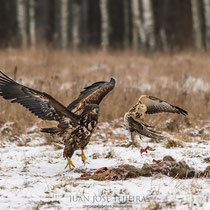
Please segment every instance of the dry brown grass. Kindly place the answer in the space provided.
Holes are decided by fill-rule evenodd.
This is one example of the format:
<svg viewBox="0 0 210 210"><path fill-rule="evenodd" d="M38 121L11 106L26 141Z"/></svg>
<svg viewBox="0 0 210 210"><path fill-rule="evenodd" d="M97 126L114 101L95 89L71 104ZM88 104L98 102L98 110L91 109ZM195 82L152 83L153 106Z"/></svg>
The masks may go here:
<svg viewBox="0 0 210 210"><path fill-rule="evenodd" d="M167 139L165 142L165 145L163 145L167 148L182 147L183 147L183 143L180 141L175 140L168 138Z"/></svg>
<svg viewBox="0 0 210 210"><path fill-rule="evenodd" d="M203 119L207 119L210 115L210 96L209 92L194 92L190 89L182 89L190 76L194 78L200 78L205 82L210 84L210 63L208 54L187 52L173 55L159 54L145 55L129 52L113 52L106 53L99 51L94 51L87 53L82 53L66 51L57 51L43 47L36 50L29 50L9 49L0 51L0 69L12 78L15 76L18 81L23 83L28 86L48 93L66 105L67 105L78 96L83 87L99 80L109 80L111 76L116 79L116 88L105 98L101 104L100 121L110 121L117 118L123 117L125 112L136 102L141 94L148 94L156 96L166 100L171 103L182 107L189 112L191 121ZM41 121L19 105L15 104L11 104L7 101L0 99L0 125L8 121L16 122L15 134L22 132L29 127ZM167 115L155 116L154 122L163 118L168 119ZM150 90L146 89L148 83L153 86ZM14 69L16 65L18 70L16 75L14 75ZM61 90L60 87L67 85L67 87ZM174 84L181 89L175 88ZM183 118L179 116L178 120Z"/></svg>

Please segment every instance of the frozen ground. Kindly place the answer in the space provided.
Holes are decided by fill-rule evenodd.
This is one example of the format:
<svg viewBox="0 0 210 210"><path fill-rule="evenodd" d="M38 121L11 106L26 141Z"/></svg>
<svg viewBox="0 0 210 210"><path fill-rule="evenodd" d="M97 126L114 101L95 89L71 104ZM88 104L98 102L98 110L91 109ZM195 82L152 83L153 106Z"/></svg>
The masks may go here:
<svg viewBox="0 0 210 210"><path fill-rule="evenodd" d="M152 177L142 177L119 181L105 181L83 180L76 180L86 171L94 171L102 166L113 167L123 164L130 164L140 168L145 163L151 163L153 159L160 159L166 155L170 155L178 161L183 159L191 166L199 170L204 170L209 164L204 161L204 159L210 157L209 124L205 126L205 139L196 134L197 129L187 129L182 132L191 133L191 141L187 142L183 142L183 147L177 147L168 149L164 146L164 142L156 143L150 141L146 138L143 139L143 146L149 145L153 149L141 157L138 149L133 147L124 147L128 142L129 134L122 128L112 129L108 123L99 124L99 127L85 151L87 158L86 166L84 165L76 154L81 151L76 152L72 159L76 167L72 171L64 169L66 162L62 156L63 149L47 144L45 139L38 133L34 132L20 136L11 140L9 136L0 141L0 203L1 209L63 209L79 209L83 208L87 209L103 207L106 209L112 207L127 209L189 209L210 209L210 179L203 178L183 179L176 179L161 175L157 175ZM121 136L120 139L112 139L103 131L110 129L115 136ZM170 135L165 132L164 135Z"/></svg>

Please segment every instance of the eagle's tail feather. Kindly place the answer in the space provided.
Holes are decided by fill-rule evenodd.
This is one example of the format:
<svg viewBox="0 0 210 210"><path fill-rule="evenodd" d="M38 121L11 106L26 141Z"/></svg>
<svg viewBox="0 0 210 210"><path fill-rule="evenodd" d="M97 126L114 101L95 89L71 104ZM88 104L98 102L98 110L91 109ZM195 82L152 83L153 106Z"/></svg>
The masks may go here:
<svg viewBox="0 0 210 210"><path fill-rule="evenodd" d="M46 133L48 133L55 134L59 132L59 129L57 127L53 127L51 128L43 128L39 131Z"/></svg>

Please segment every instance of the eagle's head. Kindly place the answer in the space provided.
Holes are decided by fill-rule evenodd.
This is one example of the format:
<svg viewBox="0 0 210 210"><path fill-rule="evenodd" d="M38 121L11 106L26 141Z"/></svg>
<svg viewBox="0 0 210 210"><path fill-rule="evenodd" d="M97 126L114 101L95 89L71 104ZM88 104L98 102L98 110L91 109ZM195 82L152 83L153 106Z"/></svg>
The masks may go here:
<svg viewBox="0 0 210 210"><path fill-rule="evenodd" d="M86 105L84 110L82 114L81 115L81 122L80 120L81 125L84 125L88 130L92 132L97 124L98 122L99 106L96 104L89 104L91 105Z"/></svg>
<svg viewBox="0 0 210 210"><path fill-rule="evenodd" d="M99 106L96 104L90 104L85 106L84 110L81 115L83 116L81 117L89 116L96 117L97 119L99 112Z"/></svg>

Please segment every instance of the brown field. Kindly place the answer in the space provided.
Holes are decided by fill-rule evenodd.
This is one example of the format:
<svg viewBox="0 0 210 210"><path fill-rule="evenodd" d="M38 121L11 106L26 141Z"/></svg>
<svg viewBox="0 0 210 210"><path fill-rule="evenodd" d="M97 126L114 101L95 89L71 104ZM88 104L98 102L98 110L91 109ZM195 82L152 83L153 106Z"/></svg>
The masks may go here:
<svg viewBox="0 0 210 210"><path fill-rule="evenodd" d="M99 51L93 51L88 53L84 53L65 51L57 51L43 47L35 50L31 50L9 49L0 51L0 70L21 83L35 89L48 93L65 105L68 105L72 100L76 99L83 87L97 81L104 80L108 80L112 77L116 79L116 88L101 102L100 121L111 121L114 119L122 118L127 110L136 103L140 95L147 94L155 96L177 105L185 109L190 113L188 119L175 115L170 115L175 121L175 126L180 123L186 125L199 123L203 120L208 120L210 115L210 65L209 54L188 52L173 54L161 54L143 55L131 52L112 52L106 53ZM19 134L26 131L25 129L36 124L40 125L41 120L17 104L12 104L0 98L0 126L9 121L15 122L15 128L14 133ZM150 123L160 125L163 119L169 119L167 114L161 114L149 119ZM17 74L13 73L16 66L17 68ZM208 88L204 91L201 90L203 86Z"/></svg>
<svg viewBox="0 0 210 210"><path fill-rule="evenodd" d="M205 175L209 175L210 111L210 62L208 54L187 52L167 55L161 54L143 55L131 52L109 52L94 51L87 53L64 51L57 51L43 47L35 50L25 50L9 49L0 51L0 70L24 85L48 93L65 105L78 97L80 91L86 86L101 80L109 81L110 77L116 78L116 88L104 98L100 106L100 121L109 123L99 123L85 151L87 159L85 166L81 161L77 150L71 159L76 166L71 170L65 169L66 161L62 157L63 145L59 144L56 137L52 138L47 134L40 133L37 127L48 127L51 122L43 122L19 104L12 104L0 97L0 149L1 157L0 192L3 208L19 208L24 205L28 208L39 209L43 207L62 208L80 208L86 202L70 202L71 196L108 196L112 202L105 202L105 205L117 203L111 199L117 196L140 196L140 202L124 201L116 201L119 206L130 205L140 209L194 209L208 209L209 203L209 179L197 176L201 171ZM150 146L149 154L140 155L140 148L133 147L129 134L124 128L122 123L124 114L130 107L134 105L142 94L147 94L155 96L181 107L189 112L189 116L185 117L175 114L160 114L147 117L147 121L165 136L166 140L144 139L140 143L142 147ZM80 179L83 173L93 174L97 169L105 166L112 170L118 169L120 165L143 169L144 165L154 167L154 173L130 178L123 179L118 181L102 180L97 181ZM164 168L160 161L167 158L177 160ZM175 176L167 177L173 169ZM186 177L194 171L193 179ZM184 179L178 176L184 170ZM135 170L132 174L138 174Z"/></svg>

